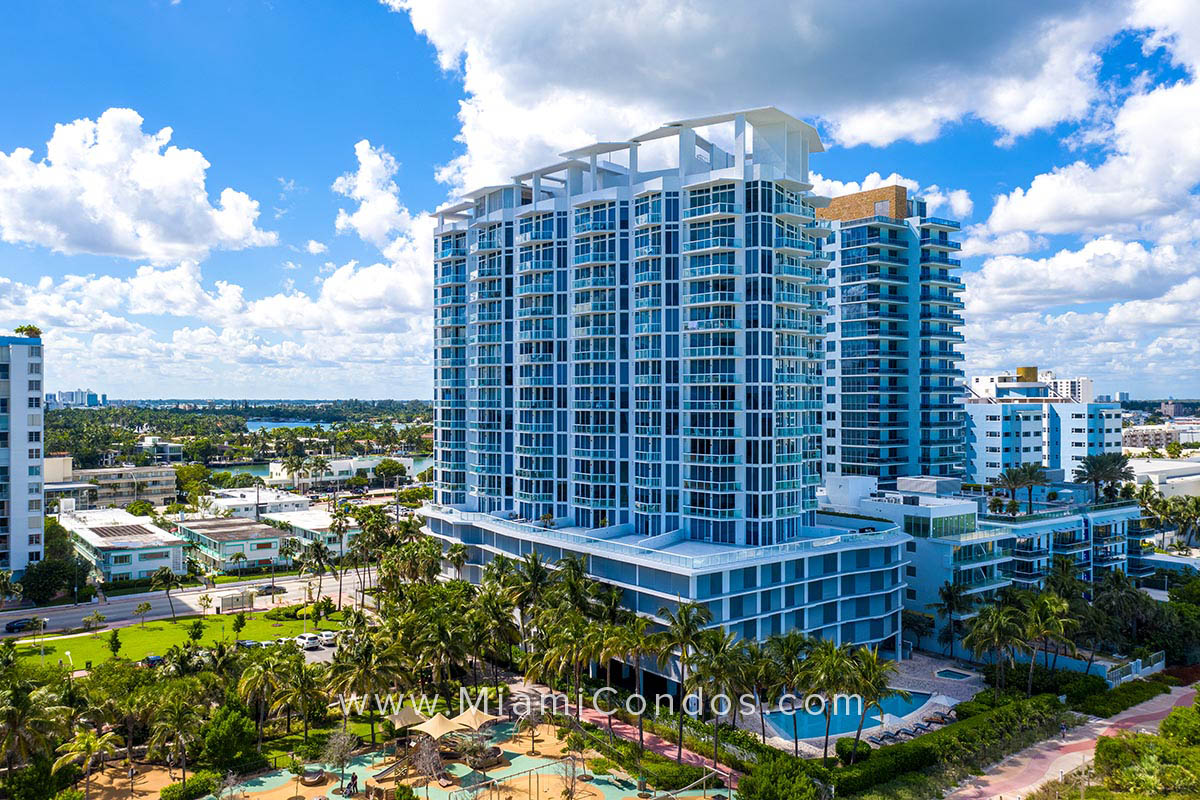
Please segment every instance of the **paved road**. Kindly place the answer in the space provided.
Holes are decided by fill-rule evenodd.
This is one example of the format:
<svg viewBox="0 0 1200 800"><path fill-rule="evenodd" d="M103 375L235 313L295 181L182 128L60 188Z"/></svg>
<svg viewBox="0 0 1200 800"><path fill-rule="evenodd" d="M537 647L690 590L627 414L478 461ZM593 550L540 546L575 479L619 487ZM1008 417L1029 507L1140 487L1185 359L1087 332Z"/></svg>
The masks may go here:
<svg viewBox="0 0 1200 800"><path fill-rule="evenodd" d="M145 619L157 619L171 616L170 604L162 590L110 598L108 602L58 606L36 609L27 608L11 609L0 612L0 632L7 621L35 615L49 618L48 633L80 627L84 617L98 610L107 617L106 626L120 628L120 624L139 621L133 610L141 603L148 600L152 609ZM213 589L196 587L173 591L171 595L177 615L201 613L199 598L206 593L213 598L215 606L217 596L244 588L268 585L272 582L269 576L220 585ZM286 594L257 597L255 608L262 610L272 606L298 603L306 600L306 587L311 581L314 597L317 589L316 578L289 576L277 578L274 583L287 589ZM342 602L353 602L359 579L351 570L343 579ZM325 575L320 592L338 603L338 587L336 577ZM0 633L0 637L26 634L6 634Z"/></svg>

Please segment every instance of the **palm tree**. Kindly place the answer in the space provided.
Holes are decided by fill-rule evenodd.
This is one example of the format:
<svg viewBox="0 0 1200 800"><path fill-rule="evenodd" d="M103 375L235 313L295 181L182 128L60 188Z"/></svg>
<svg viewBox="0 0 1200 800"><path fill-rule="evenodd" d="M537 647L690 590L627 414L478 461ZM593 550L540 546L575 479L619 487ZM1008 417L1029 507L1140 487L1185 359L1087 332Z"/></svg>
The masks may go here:
<svg viewBox="0 0 1200 800"><path fill-rule="evenodd" d="M248 664L242 673L237 686L237 692L244 702L256 710L256 725L258 737L258 750L261 752L266 710L278 685L278 677L283 666L279 657L273 654L271 656Z"/></svg>
<svg viewBox="0 0 1200 800"><path fill-rule="evenodd" d="M1099 611L1106 614L1115 621L1128 622L1131 628L1131 642L1138 643L1138 625L1148 601L1148 596L1138 589L1130 578L1121 570L1112 570L1106 573L1095 590L1093 605Z"/></svg>
<svg viewBox="0 0 1200 800"><path fill-rule="evenodd" d="M298 490L299 486L297 476L303 473L305 469L305 460L302 456L296 455L290 455L283 459L282 464L283 470L289 475Z"/></svg>
<svg viewBox="0 0 1200 800"><path fill-rule="evenodd" d="M1091 483L1093 487L1093 500L1099 500L1101 483L1107 478L1104 463L1099 454L1092 454L1083 457L1073 472L1073 481L1077 483Z"/></svg>
<svg viewBox="0 0 1200 800"><path fill-rule="evenodd" d="M1129 457L1120 452L1107 452L1099 455L1103 478L1109 489L1121 484L1136 481L1136 474L1129 462Z"/></svg>
<svg viewBox="0 0 1200 800"><path fill-rule="evenodd" d="M466 545L457 542L450 545L446 552L446 559L454 568L458 579L462 580L462 570L468 558L468 550Z"/></svg>
<svg viewBox="0 0 1200 800"><path fill-rule="evenodd" d="M353 639L349 645L341 648L330 669L329 691L340 692L344 695L357 694L366 696L371 733L372 744L375 744L374 698L377 693L388 690L392 685L399 682L406 673L402 652L398 646L373 636L367 635Z"/></svg>
<svg viewBox="0 0 1200 800"><path fill-rule="evenodd" d="M849 645L840 645L828 639L819 639L803 663L802 674L808 687L815 693L822 695L825 701L823 710L826 721L824 742L823 759L828 759L828 743L832 718L835 708L837 695L851 690L853 686L854 659Z"/></svg>
<svg viewBox="0 0 1200 800"><path fill-rule="evenodd" d="M678 659L680 708L679 715L677 762L682 761L683 725L685 711L689 662L693 652L699 645L705 626L713 619L708 606L694 602L680 603L674 610L666 607L660 608L658 616L665 621L665 629L658 640L658 663L661 668L666 668L674 657Z"/></svg>
<svg viewBox="0 0 1200 800"><path fill-rule="evenodd" d="M511 596L516 607L521 631L522 649L527 655L530 651L529 634L529 623L539 607L554 581L554 576L538 552L533 550L520 560L512 583Z"/></svg>
<svg viewBox="0 0 1200 800"><path fill-rule="evenodd" d="M330 571L333 555L328 545L324 541L319 540L308 543L301 556L302 562L301 572L318 576L318 583L317 598L322 597L323 581L323 575Z"/></svg>
<svg viewBox="0 0 1200 800"><path fill-rule="evenodd" d="M182 579L169 566L162 566L155 570L151 577L151 589L156 590L160 589L164 591L170 605L173 623L176 621L176 615L171 596L171 590L182 586Z"/></svg>
<svg viewBox="0 0 1200 800"><path fill-rule="evenodd" d="M245 553L241 551L237 551L232 554L229 559L231 563L235 565L238 571L239 580L243 577L242 568L247 559Z"/></svg>
<svg viewBox="0 0 1200 800"><path fill-rule="evenodd" d="M1049 481L1045 471L1041 464L1029 462L1018 468L1024 487L1028 493L1028 504L1027 513L1033 514L1033 493L1035 487L1047 485Z"/></svg>
<svg viewBox="0 0 1200 800"><path fill-rule="evenodd" d="M328 460L319 455L313 455L306 459L304 463L306 470L315 483L318 477L323 475L330 471L330 464Z"/></svg>
<svg viewBox="0 0 1200 800"><path fill-rule="evenodd" d="M276 711L285 708L297 711L301 717L303 728L303 741L307 743L312 712L316 709L325 707L327 701L325 667L321 664L306 664L303 659L289 659L283 672L279 677L271 710Z"/></svg>
<svg viewBox="0 0 1200 800"><path fill-rule="evenodd" d="M882 703L889 698L897 695L907 702L911 695L906 691L891 687L890 684L897 672L895 661L879 658L878 647L870 648L862 647L854 652L852 675L850 682L852 691L861 697L861 715L855 738L855 744L851 759L852 764L856 759L862 732L868 712L873 708L879 709L882 718Z"/></svg>
<svg viewBox="0 0 1200 800"><path fill-rule="evenodd" d="M745 661L746 683L755 696L760 720L762 740L766 743L766 707L776 699L780 686L780 669L769 650L757 641L750 640L745 643Z"/></svg>
<svg viewBox="0 0 1200 800"><path fill-rule="evenodd" d="M135 728L146 720L153 706L150 702L146 690L140 690L111 697L113 717L113 722L125 725L126 735L125 739L126 751L126 760L132 765Z"/></svg>
<svg viewBox="0 0 1200 800"><path fill-rule="evenodd" d="M654 643L649 632L651 623L648 618L634 615L624 624L616 624L611 627L606 647L610 657L625 661L635 672L635 693L641 697L643 690L643 658L653 650ZM644 743L642 715L638 713L639 749L640 754Z"/></svg>
<svg viewBox="0 0 1200 800"><path fill-rule="evenodd" d="M694 668L690 679L693 689L699 689L702 693L706 690L713 696L735 697L741 684L745 669L745 660L734 634L720 628L705 630L700 638L699 646L694 658ZM720 717L714 708L713 729L713 764L718 766ZM736 713L737 703L733 701L730 709Z"/></svg>
<svg viewBox="0 0 1200 800"><path fill-rule="evenodd" d="M1024 633L1030 645L1030 663L1027 680L1027 696L1032 696L1032 685L1036 648L1040 642L1044 653L1044 662L1048 669L1049 663L1048 650L1051 641L1066 641L1066 633L1074 624L1074 620L1069 617L1069 603L1051 592L1043 592L1035 597L1026 611L1024 622Z"/></svg>
<svg viewBox="0 0 1200 800"><path fill-rule="evenodd" d="M69 716L70 711L59 695L48 687L41 687L30 690L27 685L18 684L0 691L0 750L11 774L17 762L28 763L37 755L50 752L63 727L64 720Z"/></svg>
<svg viewBox="0 0 1200 800"><path fill-rule="evenodd" d="M331 518L329 532L337 538L339 559L342 568L338 570L338 610L342 609L342 590L345 573L348 568L347 561L348 550L346 539L346 535L349 529L349 517L344 508L335 505Z"/></svg>
<svg viewBox="0 0 1200 800"><path fill-rule="evenodd" d="M98 733L92 728L78 726L72 739L62 744L58 749L60 756L53 764L52 772L57 772L67 765L78 764L82 766L85 776L85 784L84 799L90 798L90 779L93 768L98 762L102 764L121 744L121 738L116 732Z"/></svg>
<svg viewBox="0 0 1200 800"><path fill-rule="evenodd" d="M1004 662L1013 663L1012 653L1016 649L1025 649L1022 629L1017 610L1013 607L990 604L982 606L978 614L972 621L963 643L978 657L987 652L996 653L997 679L995 694L997 700L1004 687Z"/></svg>
<svg viewBox="0 0 1200 800"><path fill-rule="evenodd" d="M186 784L187 772L187 749L199 740L202 721L200 707L196 702L183 691L178 689L169 693L163 702L156 709L150 733L150 749L155 750L167 749L180 759L183 780Z"/></svg>
<svg viewBox="0 0 1200 800"><path fill-rule="evenodd" d="M778 669L778 690L782 692L790 689L796 691L805 681L805 661L816 642L801 631L793 629L783 634L771 636L766 642L766 653L774 662ZM794 756L798 757L798 720L793 703L792 711Z"/></svg>
<svg viewBox="0 0 1200 800"><path fill-rule="evenodd" d="M1026 484L1024 475L1019 467L1010 467L1002 472L997 478L996 485L1009 493L1010 499L1015 500L1017 491L1025 488Z"/></svg>
<svg viewBox="0 0 1200 800"><path fill-rule="evenodd" d="M946 618L950 636L950 651L952 652L954 644L958 642L956 618L971 611L975 603L975 597L968 593L964 587L958 584L947 581L938 589L939 601L927 605L940 616Z"/></svg>

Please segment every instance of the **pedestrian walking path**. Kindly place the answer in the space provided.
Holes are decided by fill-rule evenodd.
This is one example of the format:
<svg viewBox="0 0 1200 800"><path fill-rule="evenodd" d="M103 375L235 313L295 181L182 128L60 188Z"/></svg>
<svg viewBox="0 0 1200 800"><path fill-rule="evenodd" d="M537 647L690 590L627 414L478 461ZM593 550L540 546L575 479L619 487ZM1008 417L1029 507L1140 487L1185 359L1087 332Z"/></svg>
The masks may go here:
<svg viewBox="0 0 1200 800"><path fill-rule="evenodd" d="M1198 692L1193 688L1174 687L1169 693L1160 695L1108 719L1094 719L1068 732L1066 736L1042 742L1011 756L984 775L978 777L948 796L948 800L986 800L1023 797L1044 784L1094 758L1097 737L1114 735L1121 730L1157 730L1159 723L1176 707L1192 705Z"/></svg>
<svg viewBox="0 0 1200 800"><path fill-rule="evenodd" d="M712 769L719 773L729 789L736 789L740 775L725 765L718 763L685 747L682 751L681 762ZM644 731L644 745L646 749L674 761L678 752L677 744L648 731ZM580 713L582 720L607 730L610 717L585 703ZM514 695L526 694L530 692L542 695L556 694L546 686L538 684L530 685L523 682L517 682L509 685L510 692ZM615 735L633 742L638 742L638 728L613 717L612 728ZM573 711L573 704L567 707Z"/></svg>

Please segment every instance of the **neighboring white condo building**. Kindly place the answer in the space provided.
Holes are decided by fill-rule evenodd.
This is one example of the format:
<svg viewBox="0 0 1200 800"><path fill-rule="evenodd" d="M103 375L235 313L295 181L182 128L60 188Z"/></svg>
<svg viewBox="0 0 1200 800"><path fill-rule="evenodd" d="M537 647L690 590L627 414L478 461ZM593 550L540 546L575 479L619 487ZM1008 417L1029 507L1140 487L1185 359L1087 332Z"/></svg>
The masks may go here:
<svg viewBox="0 0 1200 800"><path fill-rule="evenodd" d="M824 150L813 127L772 107L671 123L628 140L598 143L563 153L562 160L466 194L462 203L439 210L434 244L436 505L421 509L436 536L470 545L465 575L473 579L496 554L583 555L593 576L626 589L626 605L651 615L682 600L704 600L717 623L752 639L795 627L844 642L877 643L893 653L899 641L904 535L894 528L864 536L814 526L821 437L828 222L815 218L828 199L812 195L807 158Z"/></svg>
<svg viewBox="0 0 1200 800"><path fill-rule="evenodd" d="M305 496L269 488L255 487L230 489L214 489L207 497L212 510L221 511L228 511L230 516L257 520L264 515L283 512L303 511L309 509L310 501Z"/></svg>
<svg viewBox="0 0 1200 800"><path fill-rule="evenodd" d="M1078 402L1057 392L1041 378L1036 367L1021 367L1014 374L974 377L970 385L971 393L964 405L968 419L968 483L991 484L1007 469L1029 463L1037 463L1049 470L1061 470L1063 478L1070 480L1075 470L1088 455L1121 451L1121 411L1119 403Z"/></svg>
<svg viewBox="0 0 1200 800"><path fill-rule="evenodd" d="M43 486L43 351L40 338L0 336L0 481L0 569L11 570L18 578L29 563L41 560L43 553L43 521L44 509Z"/></svg>

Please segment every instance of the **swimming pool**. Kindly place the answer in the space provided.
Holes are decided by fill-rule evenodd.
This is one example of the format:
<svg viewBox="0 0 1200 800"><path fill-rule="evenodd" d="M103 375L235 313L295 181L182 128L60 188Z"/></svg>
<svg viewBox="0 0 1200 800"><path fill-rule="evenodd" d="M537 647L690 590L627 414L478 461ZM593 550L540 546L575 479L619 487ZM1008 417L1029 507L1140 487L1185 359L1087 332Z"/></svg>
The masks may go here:
<svg viewBox="0 0 1200 800"><path fill-rule="evenodd" d="M902 717L915 711L925 704L932 695L924 692L911 692L907 701L897 696L888 697L882 704L883 709L886 714ZM852 732L857 729L861 712L857 703L850 703L847 707L839 703L831 720L830 735ZM801 709L796 714L800 739L823 737L825 732L825 717L822 713L810 714ZM784 739L791 739L793 734L793 721L792 714L786 711L777 711L766 714L767 720ZM879 725L880 719L878 709L874 709L868 714L863 731L868 731L873 727Z"/></svg>
<svg viewBox="0 0 1200 800"><path fill-rule="evenodd" d="M936 676L944 679L961 680L970 679L971 675L967 673L952 669L942 669L935 672Z"/></svg>

